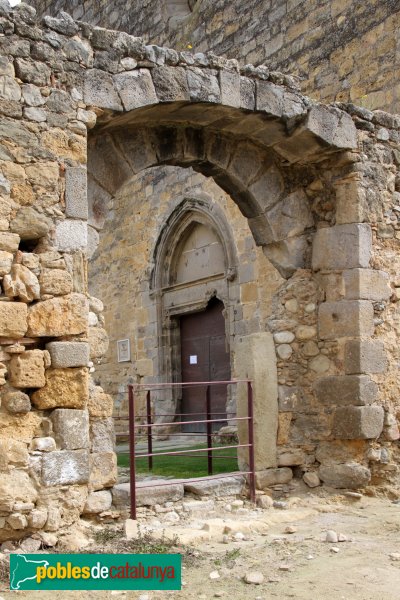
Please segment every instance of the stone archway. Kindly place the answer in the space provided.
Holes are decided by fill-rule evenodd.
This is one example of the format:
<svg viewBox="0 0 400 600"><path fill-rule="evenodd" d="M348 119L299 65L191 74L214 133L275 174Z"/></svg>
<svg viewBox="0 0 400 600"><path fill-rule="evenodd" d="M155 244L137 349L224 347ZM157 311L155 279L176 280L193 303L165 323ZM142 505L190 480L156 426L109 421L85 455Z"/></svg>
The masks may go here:
<svg viewBox="0 0 400 600"><path fill-rule="evenodd" d="M218 65L218 71L189 66L166 66L139 70L113 77L114 96L110 95L110 79L100 82L96 76L96 89L92 88L95 72L89 72L85 86L85 100L102 98L106 110L104 122L100 120L89 141L89 226L99 230L116 192L123 183L147 168L159 165L189 166L207 176L211 176L232 198L246 218L255 241L283 277L289 278L299 270L311 268L311 248L315 225L309 199L305 191L306 186L318 177L319 163L328 161L333 154L355 145L355 127L347 113L314 105L293 89L283 88L270 81L242 77L228 61L226 69ZM256 438L259 452L256 461L257 469L275 467L279 462L276 455L276 438L278 427L278 381L275 351L277 341L269 331L244 340L237 350L243 354L241 374L256 379ZM292 352L290 346L281 343L280 353ZM293 460L290 456L285 464L299 464L298 454ZM312 337L317 335L315 327L311 327Z"/></svg>

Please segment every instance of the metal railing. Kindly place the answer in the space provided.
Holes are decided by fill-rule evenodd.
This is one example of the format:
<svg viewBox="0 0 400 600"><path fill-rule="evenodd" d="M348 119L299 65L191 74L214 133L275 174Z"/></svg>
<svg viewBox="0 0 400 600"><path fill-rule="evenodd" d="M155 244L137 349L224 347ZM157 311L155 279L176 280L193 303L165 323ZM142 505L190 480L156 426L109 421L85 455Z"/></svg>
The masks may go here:
<svg viewBox="0 0 400 600"><path fill-rule="evenodd" d="M208 477L201 477L202 481L219 478L223 479L237 474L248 475L251 502L255 502L254 426L252 381L248 380L230 380L228 381L213 381L181 383L146 384L128 385L129 426L129 458L130 480L130 510L131 518L136 520L137 511L136 492L137 485L136 464L136 458L147 458L149 471L153 470L153 456L180 456L195 457L202 452L206 452ZM229 417L229 421L239 422L243 421L248 423L248 443L213 446L213 435L224 436L218 432L213 432L212 428L214 423L225 423L228 419L225 413L216 413L212 411L211 392L211 386L223 386L245 384L247 388L247 417ZM151 407L151 392L168 388L176 388L205 387L205 411L198 413L180 413L162 414L162 418L171 417L169 422L155 422L159 415L153 414ZM168 435L206 436L207 442L207 448L183 449L173 451L153 452L153 430L159 428L198 425L206 425L206 432L170 433ZM224 455L212 456L215 451L232 449L234 448L248 448L248 458L249 470L213 475L213 461L217 459L234 457ZM137 429L145 429L147 441L147 453L137 453L135 447ZM146 392L146 415L136 415L135 395L137 391ZM157 481L141 486L141 489L148 487L170 485L170 481L161 482ZM206 417L189 420L176 420L177 417L194 417ZM185 479L184 483L195 482L198 478ZM138 418L142 418L146 423L137 423ZM216 414L222 418L213 418Z"/></svg>

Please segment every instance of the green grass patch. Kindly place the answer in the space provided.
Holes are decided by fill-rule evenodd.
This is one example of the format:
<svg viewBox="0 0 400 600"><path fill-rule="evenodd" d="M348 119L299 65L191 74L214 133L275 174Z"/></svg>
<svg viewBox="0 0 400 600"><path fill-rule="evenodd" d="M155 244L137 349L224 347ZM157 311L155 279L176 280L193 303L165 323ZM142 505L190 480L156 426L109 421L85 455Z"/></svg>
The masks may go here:
<svg viewBox="0 0 400 600"><path fill-rule="evenodd" d="M154 475L168 477L185 478L208 476L207 463L207 451L199 453L195 453L187 455L157 456L153 456L153 470L150 472ZM225 449L213 451L213 474L219 474L238 470L237 457L237 450L234 448ZM148 473L148 458L136 458L136 467L137 473L143 474ZM123 467L129 467L129 454L122 453L118 455L118 466ZM192 446L190 449L202 449L207 447L206 445ZM215 458L219 456L224 456L224 458Z"/></svg>

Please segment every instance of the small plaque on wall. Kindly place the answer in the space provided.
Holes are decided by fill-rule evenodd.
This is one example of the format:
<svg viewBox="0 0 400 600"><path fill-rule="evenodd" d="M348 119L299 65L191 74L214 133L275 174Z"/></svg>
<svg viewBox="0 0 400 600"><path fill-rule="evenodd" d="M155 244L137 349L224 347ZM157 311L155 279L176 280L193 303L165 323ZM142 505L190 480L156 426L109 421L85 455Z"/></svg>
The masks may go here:
<svg viewBox="0 0 400 600"><path fill-rule="evenodd" d="M130 341L129 339L126 339L122 340L118 340L117 342L117 346L118 362L129 362L131 358L130 355Z"/></svg>

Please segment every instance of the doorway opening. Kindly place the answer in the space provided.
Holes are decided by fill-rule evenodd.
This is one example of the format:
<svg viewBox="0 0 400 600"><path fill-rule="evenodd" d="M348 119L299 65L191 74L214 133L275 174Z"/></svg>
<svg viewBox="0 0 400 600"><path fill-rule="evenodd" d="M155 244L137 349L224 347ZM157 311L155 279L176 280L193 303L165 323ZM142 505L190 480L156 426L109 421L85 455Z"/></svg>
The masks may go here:
<svg viewBox="0 0 400 600"><path fill-rule="evenodd" d="M180 318L181 360L181 371L182 383L187 383L205 381L230 381L231 375L230 356L226 333L223 302L214 297L209 302L204 311L185 315ZM204 418L206 403L206 387L200 386L196 387L184 386L182 390L181 408L182 420L190 421ZM210 386L212 418L225 419L219 423L213 423L213 430L215 431L226 425L228 393L228 386ZM190 432L205 431L205 425L197 424L190 424L183 426L183 432Z"/></svg>

